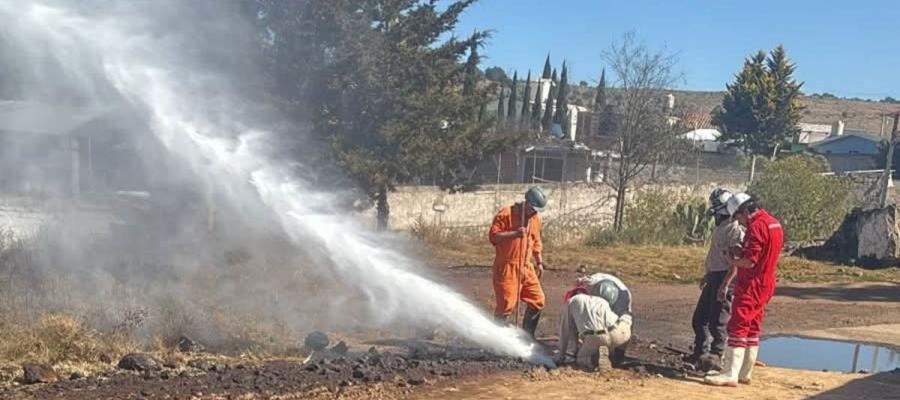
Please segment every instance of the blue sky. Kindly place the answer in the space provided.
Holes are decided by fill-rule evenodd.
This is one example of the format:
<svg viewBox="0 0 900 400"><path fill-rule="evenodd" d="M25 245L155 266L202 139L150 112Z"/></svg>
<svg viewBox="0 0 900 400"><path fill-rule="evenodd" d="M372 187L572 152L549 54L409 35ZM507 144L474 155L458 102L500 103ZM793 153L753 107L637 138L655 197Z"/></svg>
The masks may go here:
<svg viewBox="0 0 900 400"><path fill-rule="evenodd" d="M633 0L621 1L581 0L481 0L464 13L456 31L460 36L470 33L475 29L496 31L485 49L482 67L500 66L512 73L516 68L522 76L530 69L539 73L548 50L555 67L565 58L571 66L570 75L575 83L583 79L593 84L598 78L602 67L601 52L624 33L632 30L652 48L664 47L680 56L679 67L685 78L682 88L700 90L723 90L749 53L783 44L797 65L796 77L805 82L805 93L829 92L840 96L881 99L886 96L900 98L900 1L894 0L779 0L757 0L750 2L723 0L669 1Z"/></svg>

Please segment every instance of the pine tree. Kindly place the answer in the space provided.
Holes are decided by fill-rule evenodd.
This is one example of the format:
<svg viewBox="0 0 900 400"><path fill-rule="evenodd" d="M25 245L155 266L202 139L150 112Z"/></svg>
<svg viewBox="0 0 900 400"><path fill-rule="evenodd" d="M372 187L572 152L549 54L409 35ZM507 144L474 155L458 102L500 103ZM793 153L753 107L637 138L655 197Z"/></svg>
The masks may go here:
<svg viewBox="0 0 900 400"><path fill-rule="evenodd" d="M522 104L521 109L521 117L522 121L528 121L530 117L529 113L530 111L529 103L531 99L531 73L529 69L525 83L524 87L524 91Z"/></svg>
<svg viewBox="0 0 900 400"><path fill-rule="evenodd" d="M511 89L508 101L507 112L507 117L511 120L515 120L516 116L517 116L516 111L517 96L518 86L518 82L517 71L514 71L514 75Z"/></svg>
<svg viewBox="0 0 900 400"><path fill-rule="evenodd" d="M549 131L552 123L555 109L554 104L557 91L557 73L556 69L553 69L551 77L551 85L549 94L547 98L543 116L541 122L542 127L545 132Z"/></svg>
<svg viewBox="0 0 900 400"><path fill-rule="evenodd" d="M725 142L729 142L754 155L768 155L774 146L783 140L783 133L774 132L769 129L769 124L775 112L774 95L774 83L765 66L766 54L761 51L745 60L741 73L736 75L734 82L726 85L726 93L721 104L713 111L712 121L720 130L722 134L719 140Z"/></svg>
<svg viewBox="0 0 900 400"><path fill-rule="evenodd" d="M593 109L596 113L604 109L607 102L605 68L602 71L600 79L597 86Z"/></svg>
<svg viewBox="0 0 900 400"><path fill-rule="evenodd" d="M768 129L775 133L781 131L786 139L793 138L798 141L800 130L799 125L804 107L800 102L802 82L797 82L792 76L796 67L789 59L783 46L780 45L771 51L767 60L767 67L774 86L773 98L775 110L774 114L768 124Z"/></svg>
<svg viewBox="0 0 900 400"><path fill-rule="evenodd" d="M546 58L544 66L543 68L542 79L550 79L551 77L551 65L550 63L549 52Z"/></svg>
<svg viewBox="0 0 900 400"><path fill-rule="evenodd" d="M466 96L461 89L467 78L465 55L475 65L472 51L489 36L479 31L465 39L451 36L459 18L473 1L467 0L449 2L445 7L438 7L432 2L373 0L363 2L331 1L296 2L292 1L252 2L279 9L268 13L264 29L273 35L277 44L263 50L265 72L277 85L274 95L282 103L308 114L311 132L328 145L329 157L376 205L378 228L385 228L389 220L388 193L403 183L428 181L450 191L469 190L478 184L473 172L485 159L508 147L515 138L490 130L491 118L476 119L482 104L493 100L494 87L469 83ZM347 7L351 2L359 7Z"/></svg>
<svg viewBox="0 0 900 400"><path fill-rule="evenodd" d="M568 111L568 102L567 100L568 94L567 64L564 60L562 67L556 103L556 112L553 119L554 123L560 124L562 128L563 133L568 134L568 125L565 121Z"/></svg>

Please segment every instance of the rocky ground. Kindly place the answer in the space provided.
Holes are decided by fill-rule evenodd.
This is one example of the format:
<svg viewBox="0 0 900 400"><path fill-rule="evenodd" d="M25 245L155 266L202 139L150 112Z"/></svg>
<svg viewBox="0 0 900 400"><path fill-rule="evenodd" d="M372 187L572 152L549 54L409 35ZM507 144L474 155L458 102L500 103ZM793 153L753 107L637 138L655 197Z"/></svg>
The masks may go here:
<svg viewBox="0 0 900 400"><path fill-rule="evenodd" d="M633 386L641 388L648 398L684 397L710 391L696 382L698 373L681 361L682 352L688 351L691 336L689 321L698 290L693 285L634 283L637 341L629 348L627 360L612 374L601 377L567 368L551 371L515 360L501 358L461 345L448 346L446 341L394 340L368 341L363 337L317 351L310 359L299 358L256 363L195 352L184 365L172 365L139 357L112 365L108 372L95 376L48 377L43 384L10 386L0 390L0 398L43 399L97 399L284 398L463 398L532 397L537 394L573 398L583 391L614 391ZM769 308L766 325L768 333L792 333L826 331L834 335L853 331L854 327L900 323L900 284L812 285L782 285ZM890 393L900 393L900 374L881 374L870 377L816 373L765 368L761 376L772 381L753 388L762 390L771 398L802 398L842 390L843 395L865 393L871 398L890 398ZM453 285L486 309L491 303L490 272L483 268L446 268L434 272L435 278ZM562 295L577 273L571 271L548 271L543 279L549 303L539 333L548 349L553 349ZM890 330L880 336L869 329L865 340L898 346ZM737 391L738 399L749 391Z"/></svg>

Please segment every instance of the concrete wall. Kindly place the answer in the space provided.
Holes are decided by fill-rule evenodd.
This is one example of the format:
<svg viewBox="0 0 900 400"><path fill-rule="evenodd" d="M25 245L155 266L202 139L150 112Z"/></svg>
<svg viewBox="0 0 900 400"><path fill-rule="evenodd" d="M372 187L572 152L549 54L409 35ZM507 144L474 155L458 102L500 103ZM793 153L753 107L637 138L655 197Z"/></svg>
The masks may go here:
<svg viewBox="0 0 900 400"><path fill-rule="evenodd" d="M441 227L462 234L485 234L496 212L502 207L522 200L524 193L530 185L511 184L486 186L482 190L466 193L448 194L435 187L420 186L414 187L401 187L389 196L390 210L390 228L397 230L410 230L421 224ZM614 192L604 185L580 183L556 183L540 185L549 196L549 204L542 214L544 222L545 239L564 241L578 240L584 237L590 229L611 225L614 212ZM737 190L744 188L743 184L736 182L707 182L700 185L675 184L644 186L648 188L659 188L672 191L673 196L695 196L706 198L712 189L720 185ZM375 220L375 209L366 211L365 218Z"/></svg>

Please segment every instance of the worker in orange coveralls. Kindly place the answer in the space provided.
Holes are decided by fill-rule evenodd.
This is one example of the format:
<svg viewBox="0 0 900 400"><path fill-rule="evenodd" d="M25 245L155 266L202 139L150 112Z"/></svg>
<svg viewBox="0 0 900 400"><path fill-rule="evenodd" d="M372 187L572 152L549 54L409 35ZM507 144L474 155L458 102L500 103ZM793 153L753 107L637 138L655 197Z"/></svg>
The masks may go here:
<svg viewBox="0 0 900 400"><path fill-rule="evenodd" d="M731 317L727 325L728 339L722 371L719 375L709 376L705 379L706 383L718 386L737 386L738 383L749 384L751 380L751 374L757 358L762 323L766 306L774 294L776 282L776 266L783 247L784 231L779 221L757 205L756 200L743 193L737 193L727 201L728 210L747 230L742 248L731 268L735 270L734 293Z"/></svg>
<svg viewBox="0 0 900 400"><path fill-rule="evenodd" d="M533 338L544 306L545 296L539 280L543 272L541 232L541 219L538 212L547 205L547 197L539 187L532 187L525 193L525 201L502 208L495 217L489 231L489 239L495 248L495 258L492 270L493 286L496 300L495 315L498 321L507 323L517 304L517 300L524 302L527 306L521 327ZM534 260L533 264L528 261L529 254Z"/></svg>

